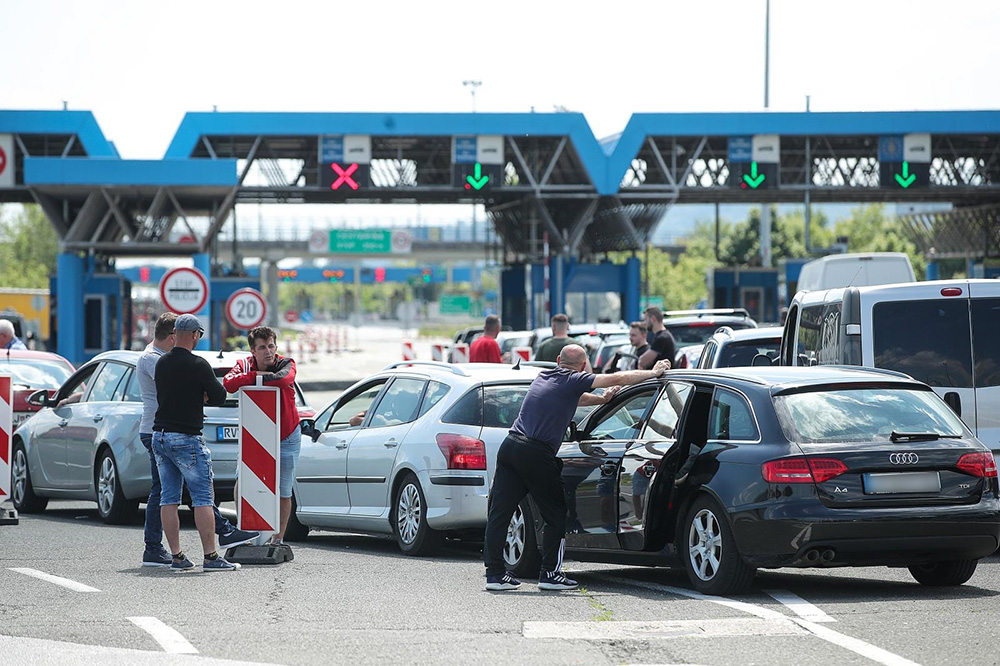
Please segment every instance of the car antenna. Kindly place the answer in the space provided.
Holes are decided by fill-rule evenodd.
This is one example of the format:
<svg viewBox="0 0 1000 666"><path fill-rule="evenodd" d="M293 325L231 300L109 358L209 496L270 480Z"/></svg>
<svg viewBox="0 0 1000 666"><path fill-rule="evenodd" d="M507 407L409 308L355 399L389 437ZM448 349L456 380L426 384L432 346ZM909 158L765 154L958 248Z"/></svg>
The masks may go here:
<svg viewBox="0 0 1000 666"><path fill-rule="evenodd" d="M520 366L522 358L519 354L512 368L514 370L521 370Z"/></svg>
<svg viewBox="0 0 1000 666"><path fill-rule="evenodd" d="M220 360L224 358L223 351L224 350L220 348L219 353L217 357L217 359L221 359Z"/></svg>

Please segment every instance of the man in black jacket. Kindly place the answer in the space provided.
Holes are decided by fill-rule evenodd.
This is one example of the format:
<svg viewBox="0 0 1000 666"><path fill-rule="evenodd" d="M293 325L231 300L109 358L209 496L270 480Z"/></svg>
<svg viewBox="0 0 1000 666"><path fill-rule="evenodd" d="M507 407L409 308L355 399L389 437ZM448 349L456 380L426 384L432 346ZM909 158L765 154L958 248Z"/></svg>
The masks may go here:
<svg viewBox="0 0 1000 666"><path fill-rule="evenodd" d="M193 570L194 564L186 558L180 546L178 507L181 501L182 487L187 484L204 553L203 571L226 571L238 569L241 565L228 562L217 554L215 546L214 521L213 473L210 453L201 436L204 422L204 404L219 406L225 402L227 394L207 361L191 353L204 331L197 317L186 313L178 317L174 325L175 346L158 360L154 374L158 403L153 425L153 449L161 482L161 519L172 557L171 569L179 571Z"/></svg>

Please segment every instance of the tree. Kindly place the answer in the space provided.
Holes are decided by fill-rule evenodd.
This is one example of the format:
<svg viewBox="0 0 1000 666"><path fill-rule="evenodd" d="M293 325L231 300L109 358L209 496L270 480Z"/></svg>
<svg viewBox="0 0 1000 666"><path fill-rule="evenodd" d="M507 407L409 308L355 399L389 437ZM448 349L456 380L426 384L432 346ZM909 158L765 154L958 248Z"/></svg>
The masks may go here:
<svg viewBox="0 0 1000 666"><path fill-rule="evenodd" d="M27 205L18 210L10 207L0 210L0 286L8 287L48 289L49 285L49 276L55 273L56 269L58 249L58 239L56 233L40 208L35 205Z"/></svg>

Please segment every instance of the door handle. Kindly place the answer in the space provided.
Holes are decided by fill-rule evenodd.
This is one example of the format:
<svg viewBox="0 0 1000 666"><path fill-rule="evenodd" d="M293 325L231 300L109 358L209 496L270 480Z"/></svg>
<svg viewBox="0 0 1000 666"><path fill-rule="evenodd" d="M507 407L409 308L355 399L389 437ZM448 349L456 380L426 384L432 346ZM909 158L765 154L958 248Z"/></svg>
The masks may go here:
<svg viewBox="0 0 1000 666"><path fill-rule="evenodd" d="M610 475L614 474L617 468L617 462L605 462L600 467L602 475Z"/></svg>
<svg viewBox="0 0 1000 666"><path fill-rule="evenodd" d="M348 444L346 440L339 440L335 446L336 449L341 450L346 449L348 445Z"/></svg>
<svg viewBox="0 0 1000 666"><path fill-rule="evenodd" d="M398 446L398 442L393 438L392 438L384 442L384 446L388 448L393 448L397 446Z"/></svg>
<svg viewBox="0 0 1000 666"><path fill-rule="evenodd" d="M99 422L103 420L103 415L98 414L92 417L94 422Z"/></svg>
<svg viewBox="0 0 1000 666"><path fill-rule="evenodd" d="M68 420L66 419L62 419L58 422L59 427L66 427L68 424Z"/></svg>

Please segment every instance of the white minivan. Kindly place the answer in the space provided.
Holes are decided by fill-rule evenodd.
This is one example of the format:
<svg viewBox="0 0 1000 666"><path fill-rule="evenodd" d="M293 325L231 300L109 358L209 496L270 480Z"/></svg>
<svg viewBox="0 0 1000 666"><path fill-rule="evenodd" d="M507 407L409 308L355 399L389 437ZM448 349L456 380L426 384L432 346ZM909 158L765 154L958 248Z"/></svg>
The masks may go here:
<svg viewBox="0 0 1000 666"><path fill-rule="evenodd" d="M864 286L912 282L916 280L909 257L905 253L895 252L883 252L881 253L860 253L833 255L818 258L803 265L797 283L797 291L813 291L852 286Z"/></svg>
<svg viewBox="0 0 1000 666"><path fill-rule="evenodd" d="M1000 455L1000 280L964 279L798 292L789 307L780 350L781 365L843 364L882 368L904 373L929 385L950 404L976 434L996 455Z"/></svg>

